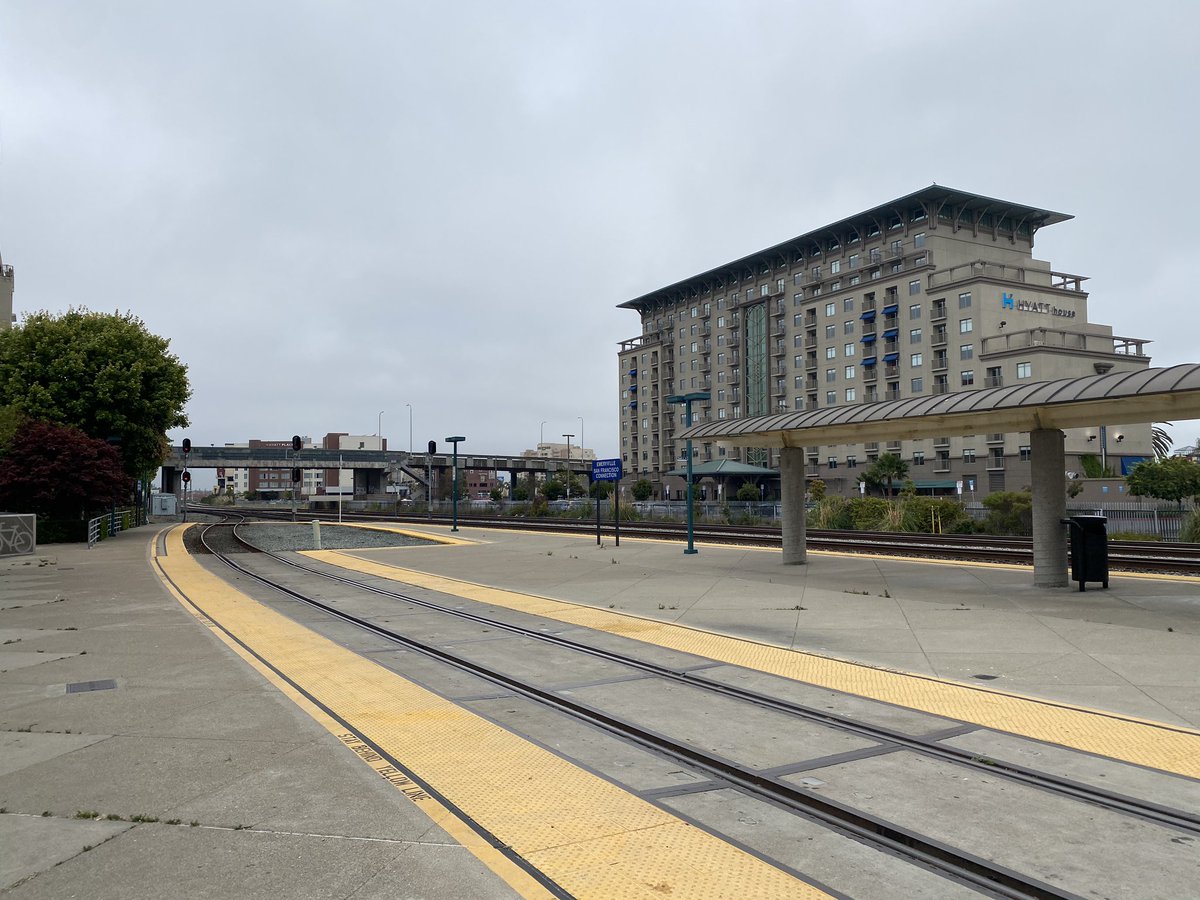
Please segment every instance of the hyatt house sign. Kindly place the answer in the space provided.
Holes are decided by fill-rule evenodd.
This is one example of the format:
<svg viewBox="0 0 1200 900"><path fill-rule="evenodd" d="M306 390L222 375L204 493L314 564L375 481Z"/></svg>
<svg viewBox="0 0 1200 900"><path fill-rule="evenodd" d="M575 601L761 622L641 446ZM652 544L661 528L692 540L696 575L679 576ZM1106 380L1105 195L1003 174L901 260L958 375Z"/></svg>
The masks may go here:
<svg viewBox="0 0 1200 900"><path fill-rule="evenodd" d="M1026 311L1066 318L1072 318L1076 316L1076 310L1060 308L1048 303L1037 301L1030 301L1017 298L1007 292L1002 292L1002 309L1010 309L1016 311Z"/></svg>

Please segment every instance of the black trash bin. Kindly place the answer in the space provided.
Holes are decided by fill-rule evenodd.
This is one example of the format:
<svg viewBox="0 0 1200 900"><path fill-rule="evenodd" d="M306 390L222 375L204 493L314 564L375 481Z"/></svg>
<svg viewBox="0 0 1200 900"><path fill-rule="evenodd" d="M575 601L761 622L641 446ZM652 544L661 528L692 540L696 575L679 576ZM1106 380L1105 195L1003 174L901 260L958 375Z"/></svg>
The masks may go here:
<svg viewBox="0 0 1200 900"><path fill-rule="evenodd" d="M1109 587L1107 517L1100 515L1076 515L1063 520L1063 524L1069 525L1071 570L1071 579L1079 582L1079 591L1084 592L1086 582L1102 582L1104 589Z"/></svg>

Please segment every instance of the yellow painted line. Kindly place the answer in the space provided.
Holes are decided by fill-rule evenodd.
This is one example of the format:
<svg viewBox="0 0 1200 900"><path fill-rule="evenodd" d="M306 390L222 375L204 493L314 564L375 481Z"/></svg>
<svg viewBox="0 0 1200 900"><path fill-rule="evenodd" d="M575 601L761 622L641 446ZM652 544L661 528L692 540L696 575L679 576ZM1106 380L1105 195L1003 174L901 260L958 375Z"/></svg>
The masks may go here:
<svg viewBox="0 0 1200 900"><path fill-rule="evenodd" d="M435 574L382 564L337 551L308 551L304 555L337 566L476 601L624 637L779 676L1145 766L1192 777L1200 777L1200 732L1073 705L1051 702L910 673L902 673L608 610L474 583Z"/></svg>
<svg viewBox="0 0 1200 900"><path fill-rule="evenodd" d="M197 564L184 550L181 528L167 534L167 555L154 561L205 624L228 631L228 642L263 674L369 763L381 762L359 736L379 748L575 898L613 898L821 898L829 895L764 861L704 831L317 634L247 596ZM547 896L547 890L501 854L481 847L479 839L463 843L525 897ZM399 787L444 828L450 811L401 775ZM386 765L376 769L390 780L401 773ZM320 709L335 711L342 724ZM461 840L465 824L453 835Z"/></svg>

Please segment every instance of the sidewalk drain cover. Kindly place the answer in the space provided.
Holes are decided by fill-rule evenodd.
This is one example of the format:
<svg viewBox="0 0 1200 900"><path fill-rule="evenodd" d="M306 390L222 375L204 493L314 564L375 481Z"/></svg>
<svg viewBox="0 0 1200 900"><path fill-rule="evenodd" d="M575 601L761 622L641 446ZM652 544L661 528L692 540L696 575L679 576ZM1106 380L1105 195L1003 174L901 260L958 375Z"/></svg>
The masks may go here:
<svg viewBox="0 0 1200 900"><path fill-rule="evenodd" d="M117 685L115 679L106 679L66 684L66 694L116 689Z"/></svg>

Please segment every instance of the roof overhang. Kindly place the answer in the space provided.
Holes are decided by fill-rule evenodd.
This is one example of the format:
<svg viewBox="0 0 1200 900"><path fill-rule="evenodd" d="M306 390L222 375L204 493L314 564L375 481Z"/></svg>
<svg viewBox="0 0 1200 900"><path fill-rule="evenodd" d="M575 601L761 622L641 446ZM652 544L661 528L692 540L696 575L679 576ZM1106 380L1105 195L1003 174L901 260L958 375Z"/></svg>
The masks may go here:
<svg viewBox="0 0 1200 900"><path fill-rule="evenodd" d="M677 438L719 441L738 446L769 447L798 447L880 441L913 440L949 435L1012 432L1182 420L1200 418L1200 363L1165 367L930 396L699 424L683 431Z"/></svg>

